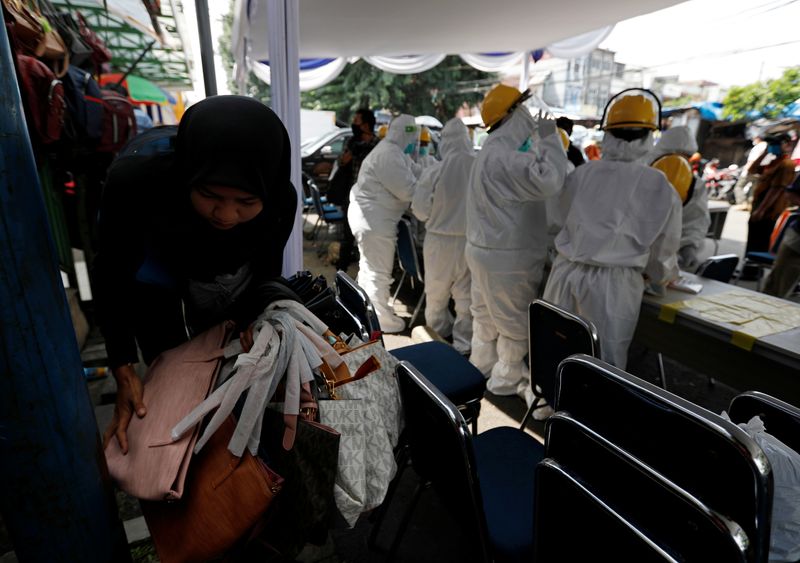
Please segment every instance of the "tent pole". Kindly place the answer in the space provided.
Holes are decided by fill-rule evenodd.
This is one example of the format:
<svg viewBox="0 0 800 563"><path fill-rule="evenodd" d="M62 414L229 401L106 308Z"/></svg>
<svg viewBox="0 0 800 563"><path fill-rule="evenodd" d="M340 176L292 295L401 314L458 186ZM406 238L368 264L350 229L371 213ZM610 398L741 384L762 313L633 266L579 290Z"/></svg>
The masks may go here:
<svg viewBox="0 0 800 563"><path fill-rule="evenodd" d="M119 518L83 370L48 223L33 152L25 121L18 83L5 25L0 27L0 163L0 334L0 508L19 560L37 562L65 561L100 562L131 560L125 534Z"/></svg>
<svg viewBox="0 0 800 563"><path fill-rule="evenodd" d="M528 87L528 85L530 78L529 70L530 68L531 52L525 51L523 56L522 67L520 78L519 90L524 92Z"/></svg>
<svg viewBox="0 0 800 563"><path fill-rule="evenodd" d="M298 193L294 228L284 250L283 275L289 276L303 269L301 197L302 192L301 161L299 148L300 144L300 135L299 40L299 0L266 0L267 11L272 107L287 129L291 145L292 181Z"/></svg>
<svg viewBox="0 0 800 563"><path fill-rule="evenodd" d="M215 74L214 57L214 50L211 36L209 12L207 0L195 0L196 13L200 45L203 74L205 93L206 97L217 95L217 87Z"/></svg>

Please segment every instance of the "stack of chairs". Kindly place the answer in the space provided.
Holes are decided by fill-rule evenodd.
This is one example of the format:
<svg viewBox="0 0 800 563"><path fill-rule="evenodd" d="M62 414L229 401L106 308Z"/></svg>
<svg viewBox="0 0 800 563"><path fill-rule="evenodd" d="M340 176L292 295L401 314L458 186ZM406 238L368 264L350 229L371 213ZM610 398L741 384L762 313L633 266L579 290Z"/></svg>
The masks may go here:
<svg viewBox="0 0 800 563"><path fill-rule="evenodd" d="M559 370L555 401L556 414L548 420L546 428L545 465L557 466L670 558L653 560L766 562L768 558L773 481L768 460L756 443L735 424L692 403L594 358L577 354L561 363ZM553 531L544 516L557 500L551 493L543 491L537 498L536 538L545 545L536 547L537 552L552 553ZM552 467L540 467L536 476L553 471Z"/></svg>
<svg viewBox="0 0 800 563"><path fill-rule="evenodd" d="M392 561L421 495L432 489L463 533L462 539L475 561L497 562L609 560L766 563L769 555L773 478L769 461L759 446L737 424L586 354L574 354L561 361L553 377L551 365L534 373L556 412L546 422L544 446L522 428L500 427L480 433L469 429L463 408L424 372L425 356L436 355L432 350L416 363L402 360L397 370L406 418L405 446L420 481L388 552ZM537 328L542 347L553 353L537 355L551 364L572 351L571 343L597 353L597 335L591 324L540 301L530 307L543 326ZM800 410L759 392L747 392L734 399L729 410L733 421L745 422L756 413L764 418L768 430L791 447L800 449ZM557 351L545 336L550 332L562 340Z"/></svg>

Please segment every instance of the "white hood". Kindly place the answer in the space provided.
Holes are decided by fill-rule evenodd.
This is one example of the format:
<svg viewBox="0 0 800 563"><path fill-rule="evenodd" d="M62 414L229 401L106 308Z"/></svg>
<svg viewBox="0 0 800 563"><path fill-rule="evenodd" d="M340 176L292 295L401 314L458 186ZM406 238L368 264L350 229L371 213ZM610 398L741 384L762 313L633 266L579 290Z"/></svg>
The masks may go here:
<svg viewBox="0 0 800 563"><path fill-rule="evenodd" d="M414 116L406 114L401 114L393 119L390 124L386 137L383 141L392 143L400 147L401 151L405 151L406 147L410 144L414 143L416 147L414 153L418 153L420 127L416 125ZM406 130L413 128L410 132Z"/></svg>
<svg viewBox="0 0 800 563"><path fill-rule="evenodd" d="M644 138L628 142L618 138L609 132L606 132L603 138L602 145L602 159L607 160L629 162L633 162L642 160L653 150L653 136L652 132L648 133Z"/></svg>
<svg viewBox="0 0 800 563"><path fill-rule="evenodd" d="M655 147L651 152L650 164L658 158L667 154L694 154L698 149L696 138L689 128L685 126L676 126L663 132Z"/></svg>
<svg viewBox="0 0 800 563"><path fill-rule="evenodd" d="M474 154L473 146L466 127L460 118L453 118L447 122L442 130L441 139L439 146L439 150L442 160L456 153Z"/></svg>

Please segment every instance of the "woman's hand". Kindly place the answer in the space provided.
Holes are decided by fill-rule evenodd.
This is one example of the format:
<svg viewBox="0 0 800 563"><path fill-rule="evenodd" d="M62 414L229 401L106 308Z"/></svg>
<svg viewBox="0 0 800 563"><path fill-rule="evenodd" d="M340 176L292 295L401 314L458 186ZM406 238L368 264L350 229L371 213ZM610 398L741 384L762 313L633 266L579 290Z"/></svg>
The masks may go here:
<svg viewBox="0 0 800 563"><path fill-rule="evenodd" d="M112 437L116 436L123 454L127 454L128 450L127 429L134 412L140 419L146 415L146 408L143 402L143 386L132 364L126 364L112 369L117 385L116 403L113 418L103 437L103 447L105 448Z"/></svg>
<svg viewBox="0 0 800 563"><path fill-rule="evenodd" d="M242 347L244 352L249 352L252 347L254 343L253 331L254 323L253 323L244 331L240 333L240 343Z"/></svg>

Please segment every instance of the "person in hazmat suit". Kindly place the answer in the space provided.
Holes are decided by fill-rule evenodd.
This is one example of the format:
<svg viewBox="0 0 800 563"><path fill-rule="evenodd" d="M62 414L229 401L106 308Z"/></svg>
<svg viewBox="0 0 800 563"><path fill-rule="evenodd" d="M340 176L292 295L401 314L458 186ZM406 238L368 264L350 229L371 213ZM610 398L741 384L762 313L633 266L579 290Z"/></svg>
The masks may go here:
<svg viewBox="0 0 800 563"><path fill-rule="evenodd" d="M529 373L524 361L528 348L527 309L530 302L537 297L547 253L547 224L544 200L557 195L563 186L566 174L567 158L554 120L540 114L536 119L522 103L531 94L500 84L489 91L483 100L481 115L490 132L473 166L467 200L467 243L465 253L472 278L472 296L473 333L470 361L488 377L487 388L496 395L511 395L524 392L529 386Z"/></svg>
<svg viewBox="0 0 800 563"><path fill-rule="evenodd" d="M693 271L699 264L698 255L701 251L711 222L708 206L708 195L701 178L695 176L688 197L682 208L682 224L680 246L678 254L678 262L681 269ZM658 159L669 154L677 154L688 159L698 150L697 141L689 128L685 126L675 126L663 132L654 149L647 159L651 165Z"/></svg>
<svg viewBox="0 0 800 563"><path fill-rule="evenodd" d="M656 96L647 90L629 88L612 97L605 109L602 124L605 134L603 141L603 158L579 167L568 177L558 205L559 220L564 224L555 242L558 254L544 292L544 299L580 315L594 323L598 331L602 358L622 369L626 367L628 349L637 323L646 281L660 286L678 277L677 252L679 248L681 228L681 200L663 173L642 163L642 159L653 147L653 132L659 127L660 104Z"/></svg>
<svg viewBox="0 0 800 563"><path fill-rule="evenodd" d="M431 153L433 148L432 137L429 128L425 126L421 126L419 150L419 153L416 160L424 170L425 169L439 162Z"/></svg>
<svg viewBox="0 0 800 563"><path fill-rule="evenodd" d="M460 118L454 118L445 123L439 148L443 160L424 170L416 189L411 206L412 211L419 220L426 222L426 236L423 248L425 271L425 291L426 299L425 316L427 324L443 337L452 336L454 348L464 355L470 352L472 333L472 317L470 311L470 274L464 255L466 240L466 195L475 153L466 127ZM452 316L449 309L450 296L454 299L456 318Z"/></svg>
<svg viewBox="0 0 800 563"><path fill-rule="evenodd" d="M400 332L405 329L405 322L395 314L389 303L390 289L394 259L397 225L404 211L409 207L421 170L411 157L417 153L419 140L419 129L412 116L403 113L391 122L386 137L373 149L362 163L356 183L351 190L348 220L360 253L359 270L357 282L368 295L377 313L382 331L389 333Z"/></svg>

